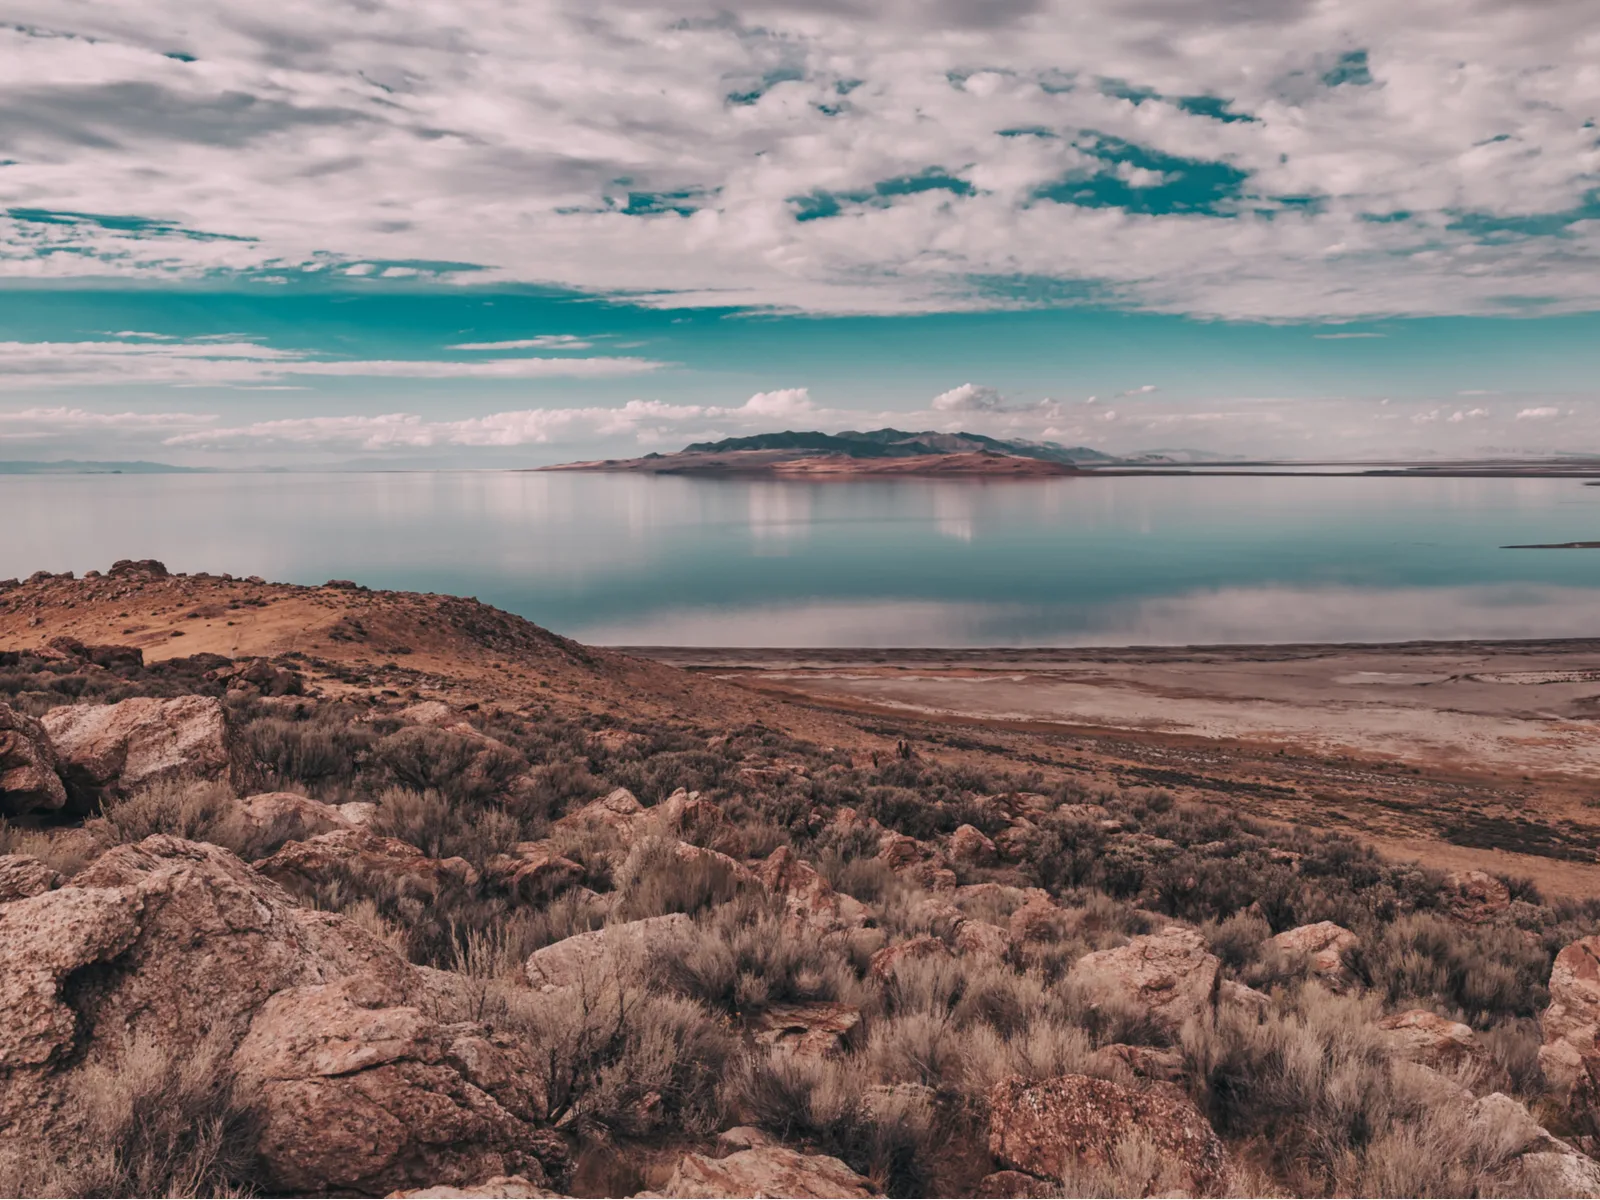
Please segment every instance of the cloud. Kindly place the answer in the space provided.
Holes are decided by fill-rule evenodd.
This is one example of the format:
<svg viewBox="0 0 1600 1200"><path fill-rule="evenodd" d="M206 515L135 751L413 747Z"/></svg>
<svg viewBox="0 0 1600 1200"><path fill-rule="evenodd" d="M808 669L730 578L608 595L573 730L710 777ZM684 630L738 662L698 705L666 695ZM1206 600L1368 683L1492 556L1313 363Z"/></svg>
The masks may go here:
<svg viewBox="0 0 1600 1200"><path fill-rule="evenodd" d="M619 377L654 371L667 364L637 357L526 357L466 360L338 360L245 342L194 341L0 342L0 388L12 389L141 383L186 386L229 386L268 383L298 376L439 379L514 379Z"/></svg>
<svg viewBox="0 0 1600 1200"><path fill-rule="evenodd" d="M504 351L533 349L554 350L582 350L592 348L594 342L571 335L542 335L537 337L496 342L462 343L449 346L451 350L476 351Z"/></svg>
<svg viewBox="0 0 1600 1200"><path fill-rule="evenodd" d="M0 441L36 440L64 435L92 433L166 434L175 429L192 429L217 421L216 414L173 412L142 413L132 412L100 413L77 408L59 407L34 407L10 412L0 411Z"/></svg>
<svg viewBox="0 0 1600 1200"><path fill-rule="evenodd" d="M1600 222L1592 194L1600 157L1590 120L1600 99L1587 6L1484 0L1463 23L1446 4L1385 5L1353 0L1271 7L1225 0L1129 5L1112 0L1008 0L977 5L761 0L721 15L680 0L544 0L454 8L410 0L270 8L155 0L139 5L13 0L0 39L0 149L9 207L0 218L0 269L10 281L100 277L257 281L336 276L342 288L405 289L445 282L557 285L662 304L765 305L809 311L913 312L1006 306L1042 296L1226 318L1343 320L1376 315L1593 310L1600 301Z"/></svg>
<svg viewBox="0 0 1600 1200"><path fill-rule="evenodd" d="M1552 418L1560 415L1559 408L1551 406L1536 406L1522 409L1516 412L1515 420L1536 420Z"/></svg>
<svg viewBox="0 0 1600 1200"><path fill-rule="evenodd" d="M931 409L940 412L985 412L1002 411L1004 407L1004 397L997 389L968 382L940 394L931 401Z"/></svg>
<svg viewBox="0 0 1600 1200"><path fill-rule="evenodd" d="M739 413L774 419L787 419L817 415L818 410L810 397L808 388L800 387L753 394L739 410L733 410Z"/></svg>
<svg viewBox="0 0 1600 1200"><path fill-rule="evenodd" d="M1335 332L1333 333L1319 333L1311 335L1316 339L1323 340L1377 339L1386 338L1386 334L1374 332Z"/></svg>

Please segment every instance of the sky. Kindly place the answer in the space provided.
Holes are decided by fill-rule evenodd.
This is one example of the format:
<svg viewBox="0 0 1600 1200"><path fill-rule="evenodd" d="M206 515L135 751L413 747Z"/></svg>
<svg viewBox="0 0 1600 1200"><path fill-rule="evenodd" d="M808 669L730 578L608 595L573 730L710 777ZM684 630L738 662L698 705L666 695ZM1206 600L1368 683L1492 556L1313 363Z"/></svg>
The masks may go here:
<svg viewBox="0 0 1600 1200"><path fill-rule="evenodd" d="M264 4L0 0L0 460L141 459L205 466L515 466L674 449L691 440L785 428L957 428L1128 453L1162 448L1307 459L1600 452L1600 21L1587 0L803 0L722 8L677 0L288 0Z"/></svg>

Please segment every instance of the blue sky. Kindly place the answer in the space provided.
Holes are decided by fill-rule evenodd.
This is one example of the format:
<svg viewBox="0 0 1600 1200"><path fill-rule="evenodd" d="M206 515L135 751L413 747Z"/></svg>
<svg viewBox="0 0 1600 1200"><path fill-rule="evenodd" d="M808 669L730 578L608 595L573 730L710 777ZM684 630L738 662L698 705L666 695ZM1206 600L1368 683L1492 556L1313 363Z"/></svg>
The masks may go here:
<svg viewBox="0 0 1600 1200"><path fill-rule="evenodd" d="M1126 451L1168 447L1299 457L1600 451L1600 130L1600 29L1588 3L1201 0L885 2L798 0L726 10L657 0L239 5L7 2L0 37L0 458L151 458L191 464L516 465L671 448L704 436L782 427L956 427Z"/></svg>

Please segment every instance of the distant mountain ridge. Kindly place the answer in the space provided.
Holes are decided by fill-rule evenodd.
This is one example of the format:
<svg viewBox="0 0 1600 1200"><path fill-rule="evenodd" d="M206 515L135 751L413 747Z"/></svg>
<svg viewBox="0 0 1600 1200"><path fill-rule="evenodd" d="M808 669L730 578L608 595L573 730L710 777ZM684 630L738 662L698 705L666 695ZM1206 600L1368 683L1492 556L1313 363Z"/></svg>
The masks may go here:
<svg viewBox="0 0 1600 1200"><path fill-rule="evenodd" d="M175 474L210 473L210 469L177 466L149 461L102 461L64 460L46 461L15 460L0 462L0 474Z"/></svg>
<svg viewBox="0 0 1600 1200"><path fill-rule="evenodd" d="M856 458L902 458L984 452L1069 464L1114 461L1113 456L1085 447L1065 447L1053 442L1001 439L968 432L949 433L934 431L911 432L890 428L867 431L846 431L832 435L817 431L787 431L689 444L681 453L719 454L746 451L801 451L817 454L833 454Z"/></svg>

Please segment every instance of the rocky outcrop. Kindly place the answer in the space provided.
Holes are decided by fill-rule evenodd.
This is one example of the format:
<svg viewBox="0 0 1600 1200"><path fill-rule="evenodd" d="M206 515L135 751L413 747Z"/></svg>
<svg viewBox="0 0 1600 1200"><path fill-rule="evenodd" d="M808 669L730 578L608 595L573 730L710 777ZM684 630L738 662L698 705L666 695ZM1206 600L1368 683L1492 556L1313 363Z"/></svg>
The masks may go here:
<svg viewBox="0 0 1600 1200"><path fill-rule="evenodd" d="M1524 1104L1497 1091L1474 1102L1465 1115L1475 1143L1489 1151L1493 1159L1505 1164L1499 1173L1506 1185L1505 1194L1587 1197L1600 1197L1600 1164L1550 1133L1534 1119Z"/></svg>
<svg viewBox="0 0 1600 1200"><path fill-rule="evenodd" d="M790 1197L802 1200L814 1198L868 1198L882 1195L838 1158L821 1155L808 1155L780 1146L770 1145L739 1151L717 1160L697 1153L684 1155L661 1194L670 1198Z"/></svg>
<svg viewBox="0 0 1600 1200"><path fill-rule="evenodd" d="M56 812L66 807L68 796L58 772L57 756L43 723L0 702L0 817L9 818L31 814Z"/></svg>
<svg viewBox="0 0 1600 1200"><path fill-rule="evenodd" d="M1352 932L1330 921L1324 921L1283 931L1270 939L1270 943L1285 954L1305 957L1311 974L1333 990L1343 991L1355 985L1355 979L1344 963L1344 953L1359 946L1359 938Z"/></svg>
<svg viewBox="0 0 1600 1200"><path fill-rule="evenodd" d="M938 938L929 936L919 936L904 940L882 948L871 956L869 967L869 977L880 982L890 980L903 963L933 959L949 959L953 956L945 942Z"/></svg>
<svg viewBox="0 0 1600 1200"><path fill-rule="evenodd" d="M1077 961L1071 977L1092 996L1109 996L1145 1007L1158 1022L1175 1029L1188 1020L1210 1015L1221 962L1207 951L1204 937L1196 929L1173 925L1155 934L1136 936L1124 947L1090 953Z"/></svg>
<svg viewBox="0 0 1600 1200"><path fill-rule="evenodd" d="M1025 902L1013 910L1008 921L1008 931L1010 943L1020 946L1037 942L1054 942L1062 939L1070 932L1068 915L1041 889L1030 889Z"/></svg>
<svg viewBox="0 0 1600 1200"><path fill-rule="evenodd" d="M277 992L261 1007L232 1059L239 1086L258 1099L262 1118L258 1150L273 1189L297 1195L334 1190L376 1195L416 1182L418 1177L459 1183L515 1173L543 1183L542 1158L560 1158L562 1145L554 1135L536 1128L541 1115L535 1095L518 1080L534 1073L515 1045L471 1025L443 1026L406 1002L405 989L368 974L331 983L296 987Z"/></svg>
<svg viewBox="0 0 1600 1200"><path fill-rule="evenodd" d="M869 915L864 905L852 897L836 892L816 870L785 846L778 849L762 863L757 873L761 884L771 893L784 899L790 922L796 926L824 933L862 927Z"/></svg>
<svg viewBox="0 0 1600 1200"><path fill-rule="evenodd" d="M332 831L355 828L338 806L317 801L296 793L273 792L253 795L240 801L240 815L257 834L274 836L281 840L304 840Z"/></svg>
<svg viewBox="0 0 1600 1200"><path fill-rule="evenodd" d="M509 893L521 902L530 903L546 902L558 894L578 885L584 877L584 868L578 863L554 853L542 842L518 843L513 853L493 855L485 865L485 876L488 883Z"/></svg>
<svg viewBox="0 0 1600 1200"><path fill-rule="evenodd" d="M508 1081L518 1073L510 1052L476 1026L441 1026L421 1013L426 990L415 970L386 945L338 915L301 909L279 888L218 847L161 836L110 850L63 887L0 905L0 1073L0 1139L82 1138L91 1105L83 1090L96 1077L91 1067L116 1069L130 1040L146 1041L179 1062L220 1045L226 1068L239 1076L235 1094L255 1109L262 1124L261 1165L273 1187L293 1193L376 1192L437 1182L462 1183L513 1170L534 1171L557 1150L537 1127L533 1104ZM450 1146L439 1141L440 1130L454 1130Z"/></svg>
<svg viewBox="0 0 1600 1200"><path fill-rule="evenodd" d="M1003 958L1012 946L1008 929L987 922L968 919L961 922L957 927L954 938L956 948L961 954L978 957Z"/></svg>
<svg viewBox="0 0 1600 1200"><path fill-rule="evenodd" d="M1537 1057L1546 1079L1557 1092L1566 1093L1580 1077L1588 1074L1584 1064L1597 1057L1596 1038L1600 1031L1600 936L1592 936L1572 943L1562 949L1555 959L1549 983L1550 1003L1540 1019L1544 1042Z"/></svg>
<svg viewBox="0 0 1600 1200"><path fill-rule="evenodd" d="M72 705L53 708L41 721L53 744L72 807L81 812L90 812L104 796L125 794L141 785L181 776L210 779L225 777L233 767L233 747L224 706L214 697L191 695L168 700L138 697L110 705Z"/></svg>
<svg viewBox="0 0 1600 1200"><path fill-rule="evenodd" d="M997 855L996 843L971 824L963 824L950 835L947 852L953 861L969 865L986 865L992 863Z"/></svg>
<svg viewBox="0 0 1600 1200"><path fill-rule="evenodd" d="M402 893L426 899L438 895L442 889L453 887L471 889L479 885L478 873L462 858L432 859L406 842L347 827L282 846L275 854L255 864L258 871L292 890L309 891L320 885L348 879L378 880Z"/></svg>
<svg viewBox="0 0 1600 1200"><path fill-rule="evenodd" d="M1111 1163L1117 1147L1133 1133L1144 1136L1179 1176L1186 1194L1199 1195L1220 1191L1228 1180L1223 1148L1208 1122L1183 1092L1169 1084L1154 1084L1142 1091L1080 1074L1041 1081L1013 1077L996 1084L990 1091L989 1150L1004 1166L1058 1182L1067 1179L1077 1165L1100 1166Z"/></svg>
<svg viewBox="0 0 1600 1200"><path fill-rule="evenodd" d="M481 1183L462 1187L442 1185L392 1192L386 1200L562 1200L563 1194L536 1184L524 1176L494 1176Z"/></svg>
<svg viewBox="0 0 1600 1200"><path fill-rule="evenodd" d="M1440 1071L1451 1072L1463 1067L1487 1068L1493 1060L1468 1026L1440 1016L1428 1010L1414 1009L1381 1019L1377 1027L1385 1033L1385 1039L1397 1057Z"/></svg>
<svg viewBox="0 0 1600 1200"><path fill-rule="evenodd" d="M838 1002L816 1001L769 1005L751 1021L750 1029L756 1044L789 1051L803 1057L823 1057L841 1050L848 1035L861 1021L861 1010L855 1006Z"/></svg>
<svg viewBox="0 0 1600 1200"><path fill-rule="evenodd" d="M58 873L46 864L28 855L2 855L0 859L0 904L15 900L28 898L53 889L61 882Z"/></svg>
<svg viewBox="0 0 1600 1200"><path fill-rule="evenodd" d="M693 930L693 920L685 914L675 913L621 924L568 938L537 950L526 961L525 972L531 985L544 991L554 991L572 987L593 987L606 977L617 957L647 954L656 947L666 945Z"/></svg>
<svg viewBox="0 0 1600 1200"><path fill-rule="evenodd" d="M1445 881L1450 892L1448 903L1450 914L1458 919L1474 923L1488 922L1511 907L1510 889L1499 879L1481 870L1450 872Z"/></svg>

